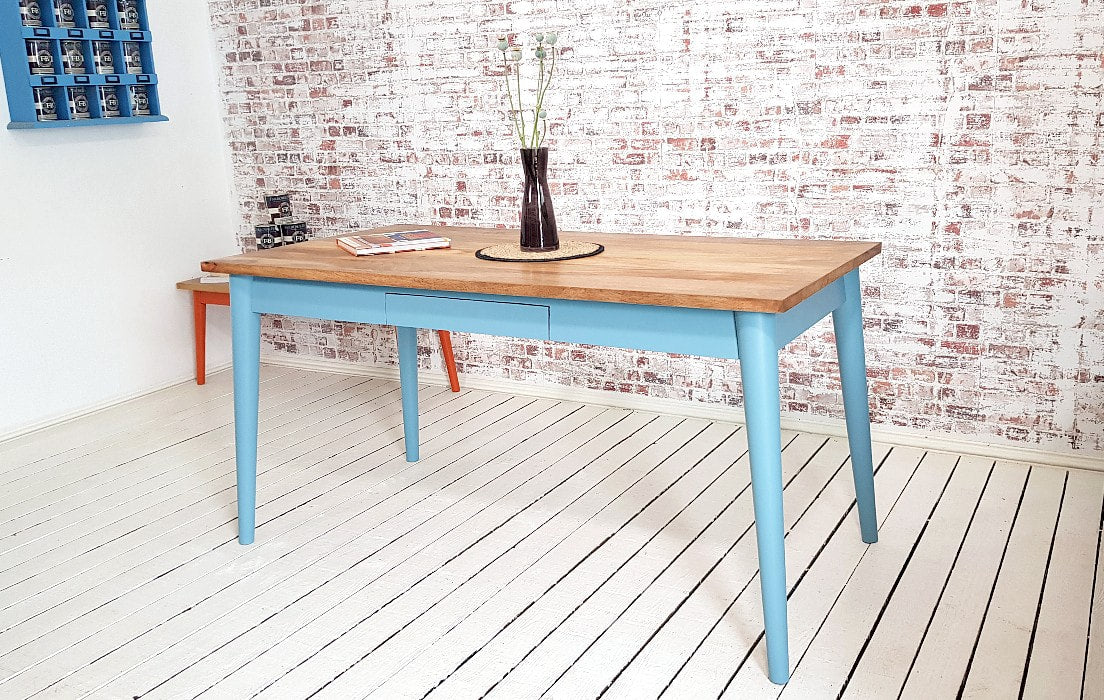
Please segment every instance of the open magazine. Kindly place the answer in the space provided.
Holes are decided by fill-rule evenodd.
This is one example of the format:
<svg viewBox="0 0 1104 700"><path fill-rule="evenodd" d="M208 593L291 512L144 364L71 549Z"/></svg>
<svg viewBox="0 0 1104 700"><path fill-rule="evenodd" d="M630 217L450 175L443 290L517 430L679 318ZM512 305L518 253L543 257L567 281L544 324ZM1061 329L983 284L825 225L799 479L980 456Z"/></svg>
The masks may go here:
<svg viewBox="0 0 1104 700"><path fill-rule="evenodd" d="M335 238L337 245L347 252L356 256L419 250L426 250L451 247L451 240L426 230L411 230L397 232L353 235Z"/></svg>

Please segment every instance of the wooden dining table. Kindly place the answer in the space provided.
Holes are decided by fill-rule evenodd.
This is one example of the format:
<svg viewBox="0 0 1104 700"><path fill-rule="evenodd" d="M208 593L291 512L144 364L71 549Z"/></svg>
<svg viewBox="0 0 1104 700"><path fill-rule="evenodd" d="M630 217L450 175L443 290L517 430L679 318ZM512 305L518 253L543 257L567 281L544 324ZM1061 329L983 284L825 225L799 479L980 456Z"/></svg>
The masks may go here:
<svg viewBox="0 0 1104 700"><path fill-rule="evenodd" d="M606 251L597 257L557 262L506 263L476 259L476 250L517 239L517 230L401 225L370 230L368 233L426 228L452 239L449 249L356 257L342 250L329 238L203 262L202 270L230 274L239 543L254 542L261 315L266 313L397 326L406 458L418 461L417 328L428 328L740 360L770 680L782 684L789 678L778 351L830 313L833 319L861 537L867 544L878 541L859 274L859 266L880 253L879 242L577 233L562 233L561 237L602 244Z"/></svg>

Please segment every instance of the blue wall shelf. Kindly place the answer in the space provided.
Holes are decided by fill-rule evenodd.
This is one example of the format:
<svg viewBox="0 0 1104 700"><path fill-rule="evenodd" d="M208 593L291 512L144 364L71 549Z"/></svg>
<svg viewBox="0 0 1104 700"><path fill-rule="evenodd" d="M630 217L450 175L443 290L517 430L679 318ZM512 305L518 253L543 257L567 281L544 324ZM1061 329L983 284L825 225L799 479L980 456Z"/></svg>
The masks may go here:
<svg viewBox="0 0 1104 700"><path fill-rule="evenodd" d="M0 56L11 119L8 129L37 129L168 121L161 111L145 0L0 0Z"/></svg>

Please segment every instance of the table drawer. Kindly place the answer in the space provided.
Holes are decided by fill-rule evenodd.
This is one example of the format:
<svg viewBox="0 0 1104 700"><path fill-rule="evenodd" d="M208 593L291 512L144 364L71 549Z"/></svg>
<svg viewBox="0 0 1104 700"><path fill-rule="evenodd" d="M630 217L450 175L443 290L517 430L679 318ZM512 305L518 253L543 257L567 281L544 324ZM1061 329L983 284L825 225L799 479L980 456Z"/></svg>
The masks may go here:
<svg viewBox="0 0 1104 700"><path fill-rule="evenodd" d="M385 297L387 324L394 325L537 339L549 339L549 306L534 304L479 300L441 296L389 293Z"/></svg>
<svg viewBox="0 0 1104 700"><path fill-rule="evenodd" d="M550 339L575 343L731 359L738 358L734 316L732 311L667 307L568 300L556 300L550 316Z"/></svg>

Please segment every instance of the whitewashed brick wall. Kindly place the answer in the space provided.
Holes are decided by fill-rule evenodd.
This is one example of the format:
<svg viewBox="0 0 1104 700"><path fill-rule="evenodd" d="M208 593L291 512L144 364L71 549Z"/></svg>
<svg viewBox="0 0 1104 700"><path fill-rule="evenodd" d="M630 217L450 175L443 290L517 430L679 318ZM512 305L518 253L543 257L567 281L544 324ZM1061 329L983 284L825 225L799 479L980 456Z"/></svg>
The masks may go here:
<svg viewBox="0 0 1104 700"><path fill-rule="evenodd" d="M239 241L248 249L263 194L287 191L319 235L397 222L516 226L520 171L506 116L495 38L554 27L562 38L562 73L550 97L553 197L561 229L709 235L879 239L885 255L863 268L874 421L1067 452L1104 449L1104 3L1099 0L976 0L928 4L859 0L561 0L554 2L462 0L210 0L213 25L224 60L221 82L242 215ZM455 350L463 373L717 403L739 404L738 366L709 359L460 335ZM267 327L267 343L289 352L376 364L395 362L391 329L280 318ZM783 357L783 407L792 414L840 415L840 396L829 324L822 324L793 344ZM426 366L440 364L435 343L426 334Z"/></svg>

